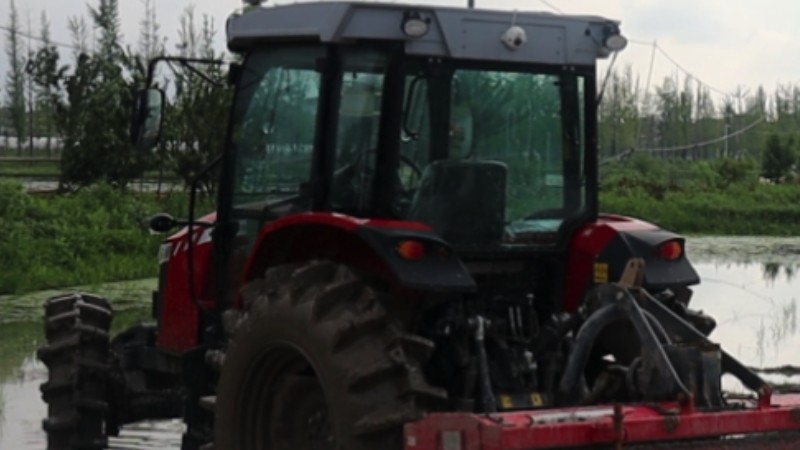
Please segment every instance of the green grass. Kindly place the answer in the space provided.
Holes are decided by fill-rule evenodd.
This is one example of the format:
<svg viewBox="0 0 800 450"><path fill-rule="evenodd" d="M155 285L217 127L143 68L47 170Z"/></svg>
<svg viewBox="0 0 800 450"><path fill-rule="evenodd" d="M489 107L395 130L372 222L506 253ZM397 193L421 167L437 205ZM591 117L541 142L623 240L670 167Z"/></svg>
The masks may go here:
<svg viewBox="0 0 800 450"><path fill-rule="evenodd" d="M0 177L13 177L26 176L45 177L49 179L54 178L58 178L60 173L59 161L0 161Z"/></svg>
<svg viewBox="0 0 800 450"><path fill-rule="evenodd" d="M20 159L16 159L16 151L6 151L0 150L0 158L12 158L12 160L0 160L0 178L6 177L11 178L26 177L48 179L58 179L61 172L60 161L56 160L43 160L46 158L57 158L58 156L49 156L43 152L39 152L35 153L33 158L28 158L29 154L25 151ZM145 171L140 178L148 180L157 180L160 176L163 182L183 184L183 180L176 176L171 169L165 168L162 172L157 169ZM133 185L134 183L139 180L134 180Z"/></svg>
<svg viewBox="0 0 800 450"><path fill-rule="evenodd" d="M663 227L677 232L691 234L800 236L800 185L762 185L753 187L733 186L724 191L716 190L690 189L665 193L663 199L654 197L642 188L623 193L617 192L605 192L600 196L601 211L632 216L653 222Z"/></svg>
<svg viewBox="0 0 800 450"><path fill-rule="evenodd" d="M165 211L180 217L187 214L187 196L182 194L159 200L152 197L113 189L107 186L97 186L64 196L32 196L25 193L19 185L0 181L0 256L0 294L32 292L55 287L80 285L155 277L157 270L156 254L161 237L150 235L144 224L145 219L156 212ZM204 211L209 207L207 203L197 211Z"/></svg>
<svg viewBox="0 0 800 450"><path fill-rule="evenodd" d="M757 168L751 160L721 160L706 162L676 161L660 161L645 157L639 157L634 160L608 168L601 182L600 211L632 216L655 223L663 227L680 233L691 234L800 236L800 184L790 181L779 184L767 184L759 182Z"/></svg>
<svg viewBox="0 0 800 450"><path fill-rule="evenodd" d="M51 142L51 149L48 153L48 149L35 147L32 154L31 153L28 147L28 142L24 140L24 145L18 150L16 146L6 146L4 137L0 136L0 157L31 157L29 156L38 157L57 157L61 154L61 150L57 149L54 141Z"/></svg>

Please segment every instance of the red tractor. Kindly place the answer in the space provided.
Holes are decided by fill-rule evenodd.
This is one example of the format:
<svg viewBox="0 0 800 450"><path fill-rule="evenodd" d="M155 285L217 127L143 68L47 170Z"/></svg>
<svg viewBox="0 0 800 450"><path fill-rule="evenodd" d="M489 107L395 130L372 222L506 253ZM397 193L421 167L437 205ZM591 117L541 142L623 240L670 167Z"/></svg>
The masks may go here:
<svg viewBox="0 0 800 450"><path fill-rule="evenodd" d="M110 338L111 306L92 295L64 295L46 303L47 345L38 352L51 373L41 392L50 409L44 423L50 449L103 448L124 424L147 419L181 417L186 422L183 449L391 449L424 450L574 448L685 440L694 448L788 442L762 433L800 429L800 398L774 397L767 383L706 338L715 321L688 308L696 273L685 256L683 238L643 221L598 213L596 60L625 47L618 23L603 18L406 5L325 2L249 9L227 21L228 47L244 61L229 68L234 94L226 145L219 159L218 211L199 219L177 220L161 213L150 220L153 231L184 227L161 244L159 286L153 297L153 324L139 324ZM132 132L143 152L159 138L165 93L152 88L141 91ZM731 374L753 392L752 399L729 399L721 389L722 374ZM720 436L755 434L759 439L721 440Z"/></svg>

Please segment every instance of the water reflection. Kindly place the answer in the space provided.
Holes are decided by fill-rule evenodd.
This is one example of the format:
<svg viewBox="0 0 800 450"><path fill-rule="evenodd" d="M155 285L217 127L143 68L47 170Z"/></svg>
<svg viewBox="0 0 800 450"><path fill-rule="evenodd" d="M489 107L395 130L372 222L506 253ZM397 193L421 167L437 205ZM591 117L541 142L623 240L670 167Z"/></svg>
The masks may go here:
<svg viewBox="0 0 800 450"><path fill-rule="evenodd" d="M796 264L769 262L765 262L762 266L762 272L765 279L770 281L774 281L783 273L786 279L786 281L791 282L795 276L797 272L798 265Z"/></svg>
<svg viewBox="0 0 800 450"><path fill-rule="evenodd" d="M694 288L693 305L716 318L718 327L711 337L736 357L749 365L760 366L800 365L800 339L797 322L798 272L798 255L800 251L800 238L750 238L708 237L690 239L687 243L687 252L699 272L702 282Z"/></svg>
<svg viewBox="0 0 800 450"><path fill-rule="evenodd" d="M3 323L0 327L0 449L27 450L40 450L46 447L46 438L41 429L41 423L46 414L46 407L42 401L39 387L47 378L46 368L35 359L35 350L43 343L41 322L28 321L19 323ZM180 449L180 438L184 427L179 421L164 421L162 422L147 422L124 428L120 437L111 439L110 448L118 450L145 449ZM146 309L133 309L121 313L115 320L114 328L118 330L146 317L148 312Z"/></svg>
<svg viewBox="0 0 800 450"><path fill-rule="evenodd" d="M800 238L758 237L743 237L710 236L706 237L694 237L687 240L687 254L693 262L729 264L758 264L769 263L790 266L794 272L800 259Z"/></svg>
<svg viewBox="0 0 800 450"><path fill-rule="evenodd" d="M44 417L45 407L40 398L39 386L45 379L46 375L45 368L36 361L32 354L23 360L14 378L5 380L2 386L5 403L5 417L0 427L0 448L27 450L41 449L46 447L44 434L41 430L41 422Z"/></svg>
<svg viewBox="0 0 800 450"><path fill-rule="evenodd" d="M4 442L24 442L37 444L28 448L43 448L43 442L20 435L21 429L18 419L22 419L22 411L39 401L38 383L32 382L29 371L25 369L33 362L33 352L40 342L42 331L41 323L7 323L0 326L0 448L16 448L3 445ZM25 426L29 432L35 429L31 426ZM35 424L38 428L41 419L37 419ZM26 422L31 419L27 417Z"/></svg>

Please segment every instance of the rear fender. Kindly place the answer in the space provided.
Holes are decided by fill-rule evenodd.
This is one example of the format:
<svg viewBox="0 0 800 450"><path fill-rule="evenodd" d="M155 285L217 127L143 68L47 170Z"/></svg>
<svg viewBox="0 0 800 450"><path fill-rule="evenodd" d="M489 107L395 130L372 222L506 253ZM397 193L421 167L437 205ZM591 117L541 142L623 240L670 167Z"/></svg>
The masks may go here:
<svg viewBox="0 0 800 450"><path fill-rule="evenodd" d="M426 225L413 222L359 219L335 213L304 213L283 218L271 223L263 228L245 267L242 283L261 277L269 267L281 264L319 259L331 260L373 274L390 282L398 288L425 291L468 292L475 289L474 281L464 265L456 256L448 244L431 231ZM412 261L402 258L396 250L399 243L408 240L417 241L425 247L425 253L422 258Z"/></svg>
<svg viewBox="0 0 800 450"><path fill-rule="evenodd" d="M606 262L609 267L609 279L613 281L620 278L625 266L621 263L633 257L639 257L645 259L645 269L643 286L650 291L654 292L679 286L687 286L699 283L699 276L686 256L684 238L666 230L659 229L655 230L632 230L621 233L611 239L606 247L597 257L598 262ZM683 249L680 257L675 260L670 261L660 257L658 250L659 246L670 241L678 241Z"/></svg>
<svg viewBox="0 0 800 450"><path fill-rule="evenodd" d="M657 251L658 245L671 240L678 240L683 248L684 238L662 229L650 223L622 216L603 214L595 221L585 225L573 236L570 245L563 309L568 312L575 312L588 289L597 284L619 280L629 259L636 257L645 259L645 273L643 287L649 290L656 291L679 286L683 287L699 283L699 277L684 253L676 261L666 261L658 257Z"/></svg>

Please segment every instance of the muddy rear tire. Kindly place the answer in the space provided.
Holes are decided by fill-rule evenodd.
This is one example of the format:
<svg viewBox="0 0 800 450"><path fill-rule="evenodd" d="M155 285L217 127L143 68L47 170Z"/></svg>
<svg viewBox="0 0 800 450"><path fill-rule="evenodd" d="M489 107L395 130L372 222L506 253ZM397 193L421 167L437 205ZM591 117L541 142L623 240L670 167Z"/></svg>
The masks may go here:
<svg viewBox="0 0 800 450"><path fill-rule="evenodd" d="M315 261L301 266L282 266L268 270L265 278L246 286L243 293L245 312L228 320L233 336L225 356L216 398L215 448L260 450L295 449L389 450L402 448L402 425L421 418L427 409L446 398L445 390L428 385L421 369L433 350L433 342L407 332L391 311L402 301L367 283L347 267L328 262Z"/></svg>
<svg viewBox="0 0 800 450"><path fill-rule="evenodd" d="M48 416L43 422L43 427L47 434L48 450L102 449L108 446L105 427L108 410L106 387L110 360L109 335L112 313L110 305L105 299L87 294L68 294L48 299L45 305L44 325L47 345L38 350L37 356L48 368L48 381L41 385L42 398L48 406Z"/></svg>

